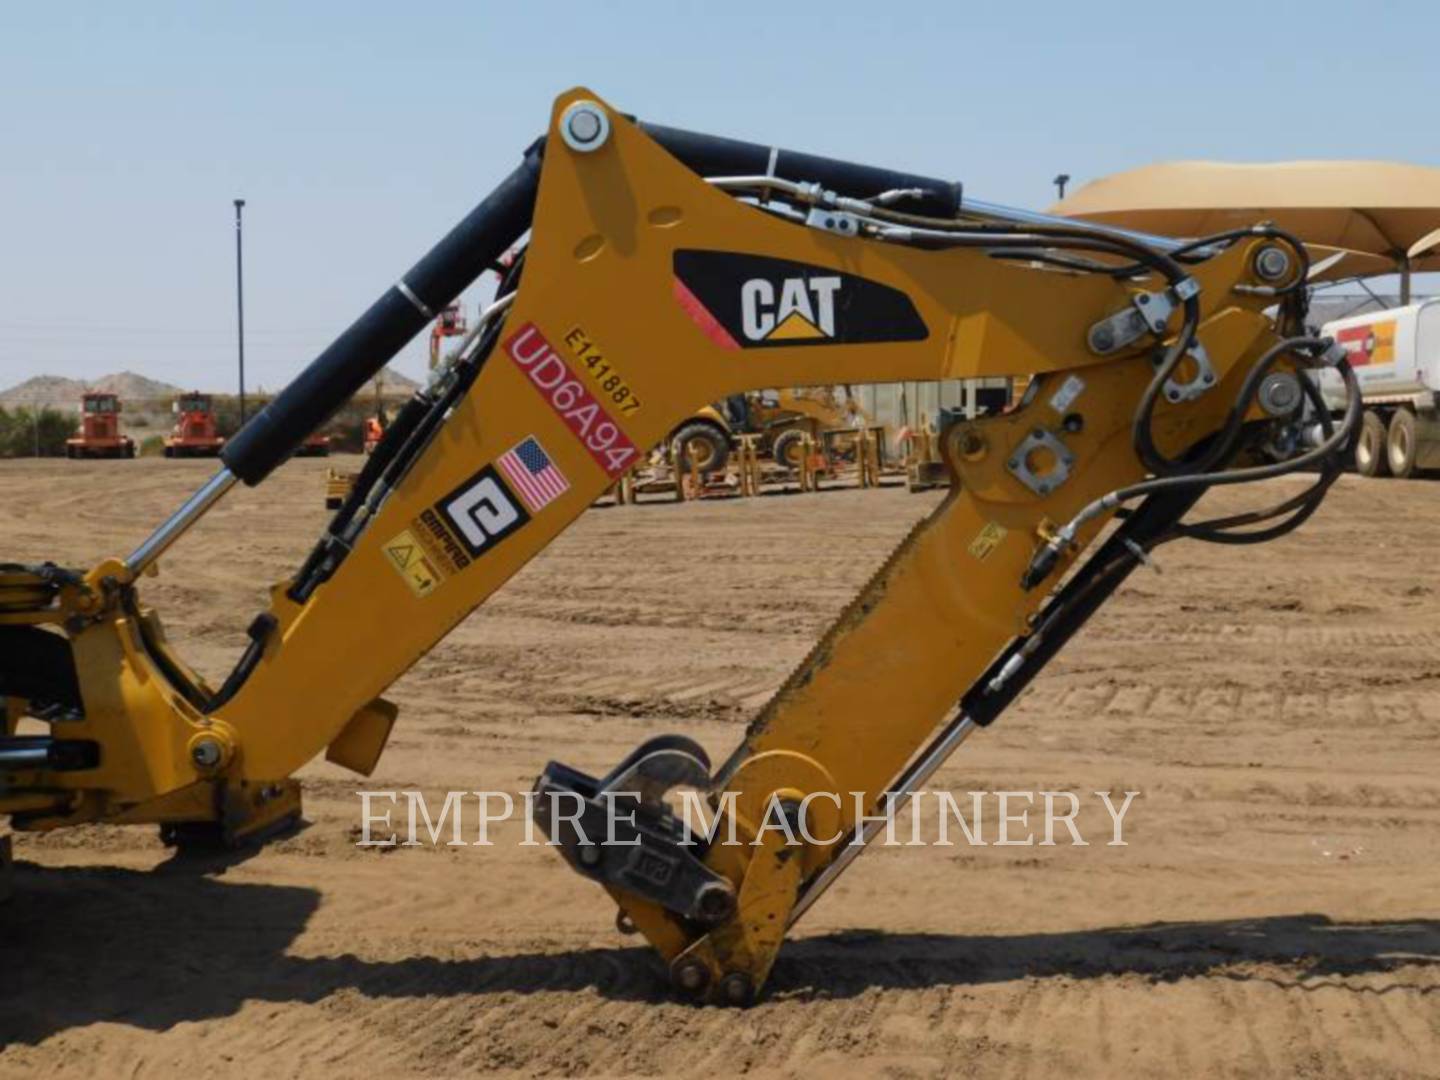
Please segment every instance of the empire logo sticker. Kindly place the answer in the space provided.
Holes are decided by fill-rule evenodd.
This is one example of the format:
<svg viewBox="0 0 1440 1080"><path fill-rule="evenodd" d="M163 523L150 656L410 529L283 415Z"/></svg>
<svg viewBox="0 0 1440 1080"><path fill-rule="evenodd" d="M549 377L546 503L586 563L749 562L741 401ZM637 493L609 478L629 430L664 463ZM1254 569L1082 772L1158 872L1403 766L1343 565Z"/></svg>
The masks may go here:
<svg viewBox="0 0 1440 1080"><path fill-rule="evenodd" d="M467 551L451 530L444 525L435 509L428 508L411 522L411 535L417 539L434 565L441 568L448 574L458 573L470 565L472 560Z"/></svg>
<svg viewBox="0 0 1440 1080"><path fill-rule="evenodd" d="M674 295L681 307L711 340L728 350L769 347L918 341L926 339L929 332L908 296L899 290L862 277L808 264L739 252L682 249L673 253Z"/></svg>
<svg viewBox="0 0 1440 1080"><path fill-rule="evenodd" d="M455 530L457 536L472 558L479 556L528 523L530 516L493 467L488 465L436 504L436 509Z"/></svg>
<svg viewBox="0 0 1440 1080"><path fill-rule="evenodd" d="M609 477L615 480L632 466L639 457L638 449L606 409L584 384L533 323L525 323L503 344L506 353Z"/></svg>

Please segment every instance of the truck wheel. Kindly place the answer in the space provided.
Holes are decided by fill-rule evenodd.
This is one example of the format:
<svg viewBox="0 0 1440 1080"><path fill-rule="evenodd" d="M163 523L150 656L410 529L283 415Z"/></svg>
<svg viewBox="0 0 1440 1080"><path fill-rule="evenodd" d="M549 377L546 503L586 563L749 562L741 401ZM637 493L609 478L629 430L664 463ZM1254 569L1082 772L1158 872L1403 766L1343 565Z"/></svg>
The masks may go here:
<svg viewBox="0 0 1440 1080"><path fill-rule="evenodd" d="M714 473L723 469L728 459L729 451L728 442L723 433L710 424L702 422L685 424L676 432L672 442L672 456L677 469L687 470L692 462L702 474Z"/></svg>
<svg viewBox="0 0 1440 1080"><path fill-rule="evenodd" d="M1387 444L1387 458L1391 474L1398 478L1410 478L1415 471L1417 456L1417 444L1414 413L1405 408L1398 408L1392 415L1389 426Z"/></svg>
<svg viewBox="0 0 1440 1080"><path fill-rule="evenodd" d="M1388 474L1386 442L1387 438L1386 426L1379 414L1372 410L1366 410L1362 416L1359 435L1354 451L1355 467L1358 474L1365 477L1378 477Z"/></svg>
<svg viewBox="0 0 1440 1080"><path fill-rule="evenodd" d="M793 428L781 432L776 436L772 444L772 458L778 464L789 469L798 469L802 462L804 434L800 429Z"/></svg>

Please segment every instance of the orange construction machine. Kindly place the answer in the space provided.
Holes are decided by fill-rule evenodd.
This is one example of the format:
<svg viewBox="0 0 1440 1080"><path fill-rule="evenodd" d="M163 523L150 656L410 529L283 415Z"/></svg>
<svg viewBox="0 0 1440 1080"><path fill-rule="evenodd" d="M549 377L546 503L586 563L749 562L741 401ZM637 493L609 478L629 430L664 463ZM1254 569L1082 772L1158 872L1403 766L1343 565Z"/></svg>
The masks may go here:
<svg viewBox="0 0 1440 1080"><path fill-rule="evenodd" d="M211 396L197 391L181 395L172 405L176 420L172 434L165 439L164 452L165 457L214 457L219 455L225 441L219 433Z"/></svg>
<svg viewBox="0 0 1440 1080"><path fill-rule="evenodd" d="M363 442L363 452L368 455L372 453L382 439L386 425L386 419L382 409L376 415L366 417L364 421Z"/></svg>
<svg viewBox="0 0 1440 1080"><path fill-rule="evenodd" d="M81 405L81 422L75 435L66 440L67 458L134 458L136 444L127 436L121 434L119 425L120 401L114 393L85 393Z"/></svg>
<svg viewBox="0 0 1440 1080"><path fill-rule="evenodd" d="M444 338L464 335L468 329L467 321L462 306L458 301L445 307L432 325L429 349L429 364L431 371L440 365L441 358L441 347Z"/></svg>

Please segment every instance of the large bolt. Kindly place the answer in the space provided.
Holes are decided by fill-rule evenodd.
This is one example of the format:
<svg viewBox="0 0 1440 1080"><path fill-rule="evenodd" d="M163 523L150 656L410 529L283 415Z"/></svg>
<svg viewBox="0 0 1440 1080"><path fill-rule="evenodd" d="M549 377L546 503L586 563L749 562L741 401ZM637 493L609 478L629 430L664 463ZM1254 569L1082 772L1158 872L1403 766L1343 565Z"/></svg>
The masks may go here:
<svg viewBox="0 0 1440 1080"><path fill-rule="evenodd" d="M195 742L191 749L192 760L197 767L204 769L214 768L221 760L223 756L223 749L220 743L212 738L205 738Z"/></svg>
<svg viewBox="0 0 1440 1080"><path fill-rule="evenodd" d="M686 993L699 995L706 989L710 980L709 970L702 961L694 957L678 961L671 970L671 978L675 986Z"/></svg>
<svg viewBox="0 0 1440 1080"><path fill-rule="evenodd" d="M719 985L719 997L726 1003L733 1006L742 1006L747 1005L751 1002L753 995L753 982L745 972L731 972L722 979Z"/></svg>
<svg viewBox="0 0 1440 1080"><path fill-rule="evenodd" d="M707 924L718 923L728 917L735 908L735 895L729 886L716 881L710 881L702 885L697 894L696 907L698 917Z"/></svg>
<svg viewBox="0 0 1440 1080"><path fill-rule="evenodd" d="M1283 416L1291 414L1300 406L1302 391L1295 376L1284 372L1273 372L1265 377L1257 393L1258 404L1270 416Z"/></svg>
<svg viewBox="0 0 1440 1080"><path fill-rule="evenodd" d="M575 152L586 153L599 149L606 141L609 133L609 121L601 107L595 102L582 100L572 103L561 116L560 133L565 144Z"/></svg>
<svg viewBox="0 0 1440 1080"><path fill-rule="evenodd" d="M584 866L591 868L597 867L601 863L602 855L600 847L594 843L580 845L578 853L578 860Z"/></svg>
<svg viewBox="0 0 1440 1080"><path fill-rule="evenodd" d="M971 461L978 461L983 459L986 455L988 447L987 443L983 436L972 430L964 433L960 441L960 452L965 459Z"/></svg>
<svg viewBox="0 0 1440 1080"><path fill-rule="evenodd" d="M568 123L568 131L575 140L582 143L589 143L594 141L600 133L601 125L598 115L591 110L580 110L571 116Z"/></svg>
<svg viewBox="0 0 1440 1080"><path fill-rule="evenodd" d="M1291 263L1290 257L1281 247L1266 245L1256 254L1254 264L1256 275L1263 280L1273 282L1281 280L1288 275Z"/></svg>

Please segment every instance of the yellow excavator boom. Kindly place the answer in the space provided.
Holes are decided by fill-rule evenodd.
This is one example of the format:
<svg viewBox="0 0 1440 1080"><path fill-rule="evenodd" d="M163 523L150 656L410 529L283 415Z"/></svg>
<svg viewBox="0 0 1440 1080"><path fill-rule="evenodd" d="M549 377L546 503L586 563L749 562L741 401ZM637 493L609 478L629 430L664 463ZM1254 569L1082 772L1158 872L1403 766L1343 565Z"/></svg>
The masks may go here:
<svg viewBox="0 0 1440 1080"><path fill-rule="evenodd" d="M1332 348L1300 334L1306 254L1286 234L1260 226L1186 247L1105 228L968 209L956 184L635 122L582 88L557 99L547 133L506 181L224 448L224 468L133 553L76 573L51 566L0 566L0 684L8 717L0 748L0 809L22 830L91 822L159 822L175 839L210 830L233 842L285 822L299 812L294 772L319 753L366 775L376 765L399 709L382 696L394 681L560 533L653 444L707 402L763 387L1030 376L1019 407L951 429L943 449L956 481L947 497L900 545L751 724L738 748L717 769L684 737L657 738L600 779L552 762L537 782L534 814L573 867L602 884L687 990L741 1003L760 990L787 928L862 848L872 816L923 781L966 734L988 724L1154 545L1184 534L1215 539L1234 524L1180 521L1205 487L1316 466L1316 483L1303 500L1254 521L1286 529L1318 505L1354 418L1307 414L1306 366L1343 363ZM393 422L316 547L251 625L251 643L224 684L212 688L186 666L141 598L144 572L235 483L257 484L465 286L528 232L530 240L457 352ZM735 844L694 837L673 814L676 789L698 788ZM592 827L618 796L634 799L626 845L594 844ZM1124 507L1123 518L1088 559L1080 555ZM22 717L48 722L50 735L18 734Z"/></svg>

